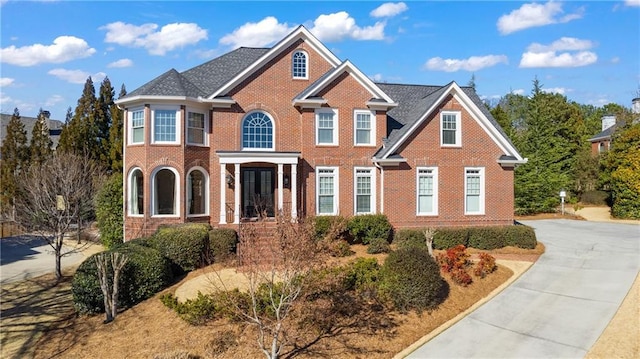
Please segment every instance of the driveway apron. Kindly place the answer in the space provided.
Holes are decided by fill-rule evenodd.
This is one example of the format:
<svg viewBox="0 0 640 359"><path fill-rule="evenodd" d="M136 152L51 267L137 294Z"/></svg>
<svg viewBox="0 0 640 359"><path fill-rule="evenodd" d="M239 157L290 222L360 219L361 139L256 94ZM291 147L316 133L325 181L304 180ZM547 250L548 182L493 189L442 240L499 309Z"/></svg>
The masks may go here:
<svg viewBox="0 0 640 359"><path fill-rule="evenodd" d="M534 265L509 287L481 307L410 354L408 358L583 358L602 333L616 312L633 283L640 269L640 225L565 220L522 221L535 229L538 239L546 246L546 251Z"/></svg>

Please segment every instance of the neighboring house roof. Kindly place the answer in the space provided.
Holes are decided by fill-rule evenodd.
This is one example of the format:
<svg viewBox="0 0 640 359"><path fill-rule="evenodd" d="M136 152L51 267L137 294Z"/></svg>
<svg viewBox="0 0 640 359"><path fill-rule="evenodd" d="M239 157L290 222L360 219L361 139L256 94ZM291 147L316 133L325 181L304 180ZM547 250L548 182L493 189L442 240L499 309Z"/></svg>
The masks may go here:
<svg viewBox="0 0 640 359"><path fill-rule="evenodd" d="M56 120L48 119L49 130L50 136L53 143L53 148L57 147L57 146L62 128L63 122ZM6 136L7 132L7 127L12 117L12 114L0 114L0 146L2 145ZM32 135L32 131L38 118L22 116L21 115L20 119L24 125L27 135L27 146L31 139Z"/></svg>
<svg viewBox="0 0 640 359"><path fill-rule="evenodd" d="M597 134L593 137L588 140L591 142L596 142L604 140L610 140L616 128L616 125L614 125Z"/></svg>

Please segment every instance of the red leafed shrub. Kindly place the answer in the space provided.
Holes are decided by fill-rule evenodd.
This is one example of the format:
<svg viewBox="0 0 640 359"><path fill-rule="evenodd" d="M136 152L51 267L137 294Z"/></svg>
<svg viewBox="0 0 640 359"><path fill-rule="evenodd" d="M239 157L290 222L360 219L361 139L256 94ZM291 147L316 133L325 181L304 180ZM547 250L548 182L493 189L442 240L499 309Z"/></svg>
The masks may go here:
<svg viewBox="0 0 640 359"><path fill-rule="evenodd" d="M497 269L494 257L487 253L482 252L478 254L480 259L477 263L474 270L474 274L479 277L484 278L487 274L491 273Z"/></svg>
<svg viewBox="0 0 640 359"><path fill-rule="evenodd" d="M451 278L455 283L464 287L465 287L472 283L472 278L464 268L454 268L450 273Z"/></svg>
<svg viewBox="0 0 640 359"><path fill-rule="evenodd" d="M466 252L466 247L463 245L458 245L449 249L444 253L437 255L437 261L441 268L445 273L449 273L456 269L464 269L470 265L469 256Z"/></svg>

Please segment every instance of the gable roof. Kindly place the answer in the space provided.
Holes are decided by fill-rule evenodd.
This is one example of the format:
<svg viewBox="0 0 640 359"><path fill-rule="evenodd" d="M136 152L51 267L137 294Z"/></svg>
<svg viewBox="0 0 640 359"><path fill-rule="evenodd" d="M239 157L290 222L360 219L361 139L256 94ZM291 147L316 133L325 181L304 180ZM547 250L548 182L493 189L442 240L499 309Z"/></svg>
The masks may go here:
<svg viewBox="0 0 640 359"><path fill-rule="evenodd" d="M448 95L453 95L471 115L485 131L489 136L504 152L504 156L513 157L517 161L525 162L503 130L484 105L473 89L469 87L460 87L454 81L447 85L443 86L404 85L398 84L377 84L381 89L395 98L399 106L387 112L389 124L387 138L383 147L376 152L373 160L383 160L398 155L398 150L411 136L423 122L432 115L437 108Z"/></svg>
<svg viewBox="0 0 640 359"><path fill-rule="evenodd" d="M47 123L49 130L50 137L53 143L53 148L57 147L63 124L61 121L52 119L47 119ZM32 137L33 128L38 120L36 117L30 117L21 115L20 120L24 125L24 129L26 130L27 140L27 146L30 142ZM0 114L0 146L2 145L7 134L7 127L13 115L11 114Z"/></svg>
<svg viewBox="0 0 640 359"><path fill-rule="evenodd" d="M593 137L588 140L591 142L597 142L603 140L610 140L617 127L617 124L613 124L615 125L609 127L603 131L600 132Z"/></svg>

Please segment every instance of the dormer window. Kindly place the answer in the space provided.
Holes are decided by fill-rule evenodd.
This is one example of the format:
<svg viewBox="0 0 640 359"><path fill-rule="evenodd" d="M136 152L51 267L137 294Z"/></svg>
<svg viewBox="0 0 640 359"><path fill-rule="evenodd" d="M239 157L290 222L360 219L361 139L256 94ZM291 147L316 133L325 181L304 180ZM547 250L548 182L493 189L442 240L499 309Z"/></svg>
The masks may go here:
<svg viewBox="0 0 640 359"><path fill-rule="evenodd" d="M307 54L303 51L298 50L293 53L292 58L292 77L295 79L308 79L308 67L307 58L308 60Z"/></svg>

